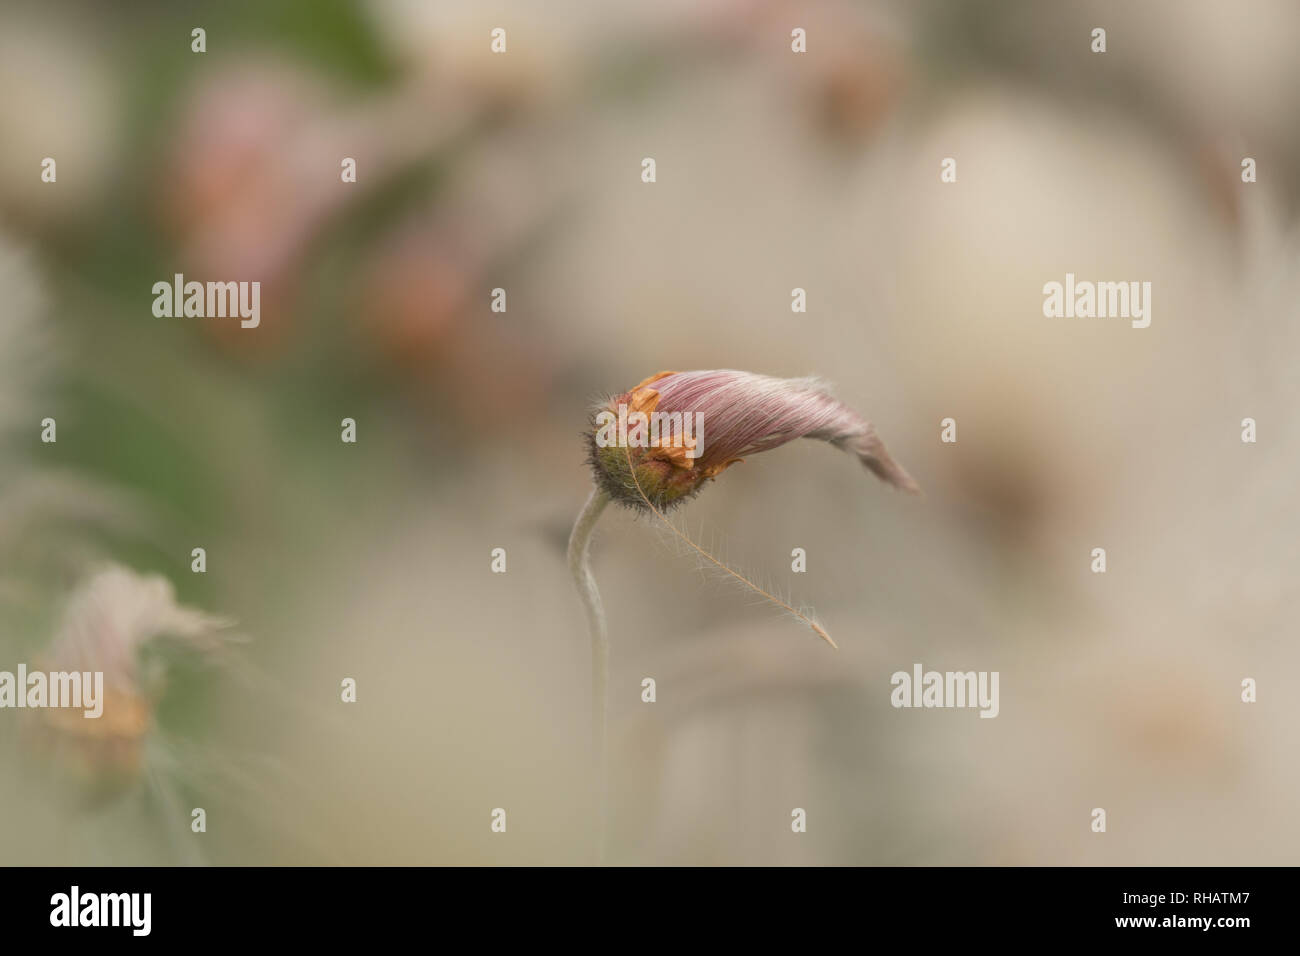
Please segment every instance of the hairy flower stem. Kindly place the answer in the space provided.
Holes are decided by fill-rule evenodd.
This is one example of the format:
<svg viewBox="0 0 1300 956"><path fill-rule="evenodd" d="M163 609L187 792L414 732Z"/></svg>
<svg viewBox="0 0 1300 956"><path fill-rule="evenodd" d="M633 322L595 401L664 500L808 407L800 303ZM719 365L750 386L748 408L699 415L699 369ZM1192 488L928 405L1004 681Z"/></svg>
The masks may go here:
<svg viewBox="0 0 1300 956"><path fill-rule="evenodd" d="M596 856L599 863L604 863L608 808L607 738L606 725L609 646L603 605L589 562L590 542L597 522L611 499L609 495L598 487L594 487L575 523L568 544L568 565L583 604L592 644L592 740L597 812Z"/></svg>

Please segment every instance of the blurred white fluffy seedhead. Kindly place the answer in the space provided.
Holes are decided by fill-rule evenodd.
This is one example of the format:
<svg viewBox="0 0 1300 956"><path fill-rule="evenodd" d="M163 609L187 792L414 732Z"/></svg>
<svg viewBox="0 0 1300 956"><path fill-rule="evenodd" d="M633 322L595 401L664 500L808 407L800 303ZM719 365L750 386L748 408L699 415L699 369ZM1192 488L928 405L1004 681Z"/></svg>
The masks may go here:
<svg viewBox="0 0 1300 956"><path fill-rule="evenodd" d="M106 684L127 691L140 691L139 657L141 649L152 641L163 639L178 641L198 651L211 651L224 643L223 632L234 622L177 603L172 583L159 575L142 575L122 567L109 565L92 574L71 597L49 656L59 670L104 671Z"/></svg>
<svg viewBox="0 0 1300 956"><path fill-rule="evenodd" d="M98 719L86 719L78 709L46 709L29 712L23 733L27 752L39 762L62 801L89 807L101 806L139 785L147 775L149 743L155 728L154 714L163 675L158 667L145 674L141 652L149 644L168 639L204 653L218 649L231 622L177 603L171 583L158 575L143 575L119 566L107 566L91 574L70 598L54 642L36 664L39 670L103 672L102 713Z"/></svg>

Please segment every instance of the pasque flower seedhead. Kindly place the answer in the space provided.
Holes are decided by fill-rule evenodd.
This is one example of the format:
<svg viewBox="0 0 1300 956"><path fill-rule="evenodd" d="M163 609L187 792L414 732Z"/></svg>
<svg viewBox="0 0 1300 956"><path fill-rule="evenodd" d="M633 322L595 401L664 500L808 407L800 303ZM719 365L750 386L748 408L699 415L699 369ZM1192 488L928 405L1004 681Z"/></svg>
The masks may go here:
<svg viewBox="0 0 1300 956"><path fill-rule="evenodd" d="M914 494L920 490L915 482L890 455L869 421L833 397L826 385L816 378L783 379L736 370L705 370L685 372L664 371L654 375L595 409L587 437L595 482L614 500L636 509L669 508L690 498L729 467L750 456L804 437L822 440L853 454L881 480Z"/></svg>

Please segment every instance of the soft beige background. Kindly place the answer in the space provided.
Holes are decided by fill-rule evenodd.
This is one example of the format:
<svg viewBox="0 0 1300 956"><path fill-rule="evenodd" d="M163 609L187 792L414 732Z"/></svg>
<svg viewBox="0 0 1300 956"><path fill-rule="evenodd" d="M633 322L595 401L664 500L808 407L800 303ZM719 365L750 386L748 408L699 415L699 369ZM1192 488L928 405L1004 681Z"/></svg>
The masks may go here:
<svg viewBox="0 0 1300 956"><path fill-rule="evenodd" d="M98 560L166 574L184 601L240 620L240 672L179 662L150 745L152 783L95 812L64 810L18 755L15 714L0 711L0 862L582 863L589 859L587 635L562 560L563 539L589 487L579 435L588 402L663 369L728 367L826 378L871 420L928 494L919 501L889 492L834 449L802 442L747 460L676 516L693 535L817 610L841 651L698 569L652 522L611 510L594 551L612 631L613 863L697 864L1296 864L1296 741L1297 391L1300 15L1290 2L1118 4L419 3L375 1L267 14L246 3L203 17L72 4L7 9L0 29L1 181L5 451L0 534L4 592L0 669L32 658L57 630L60 603ZM194 278L262 280L263 328L212 332L220 320L154 320L149 285L179 270ZM1001 715L891 709L889 675L913 666L1001 672ZM1065 276L1153 283L1153 323L1042 317L1042 287ZM189 29L207 20L208 54L189 53ZM34 439L45 414L59 418L57 447ZM359 157L360 184L337 182L343 155ZM508 28L508 55L487 53L491 27ZM59 158L57 186L37 180L44 155ZM337 441L342 416L358 419L357 445ZM342 677L358 679L359 703L337 702ZM192 806L208 809L208 833L187 832ZM196 543L210 553L204 579L187 566ZM1089 53L1091 27L1107 28L1109 53ZM807 55L788 52L793 26L809 30ZM491 548L508 549L508 574L489 573ZM1244 155L1258 159L1259 183L1238 181ZM939 443L940 419L957 419L959 443ZM808 550L808 574L789 573L791 548ZM957 158L958 183L939 183L940 159ZM1107 548L1109 573L1089 572L1091 548ZM658 183L639 182L641 157L656 157ZM508 834L488 831L492 808L507 808ZM790 833L791 808L808 810L808 834ZM1258 680L1259 703L1239 702L1242 678ZM1089 832L1091 808L1108 810L1108 833ZM789 312L793 287L808 290L808 314ZM508 313L487 310L495 286L508 289ZM1258 444L1239 441L1245 416L1258 420ZM658 703L639 701L644 676L658 681Z"/></svg>

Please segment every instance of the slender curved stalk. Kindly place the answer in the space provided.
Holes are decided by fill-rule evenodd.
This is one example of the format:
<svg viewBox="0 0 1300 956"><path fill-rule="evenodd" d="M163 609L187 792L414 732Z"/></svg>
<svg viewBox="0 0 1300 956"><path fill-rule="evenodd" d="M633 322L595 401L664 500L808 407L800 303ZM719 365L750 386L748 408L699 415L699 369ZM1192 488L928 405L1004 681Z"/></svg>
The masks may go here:
<svg viewBox="0 0 1300 956"><path fill-rule="evenodd" d="M608 782L606 761L607 739L606 726L609 647L603 605L589 562L589 548L595 525L611 499L600 487L594 487L574 525L568 545L568 565L583 604L592 644L592 739L594 770L596 785L597 823L596 852L598 862L604 863L607 820Z"/></svg>
<svg viewBox="0 0 1300 956"><path fill-rule="evenodd" d="M692 540L675 526L662 511L654 504L641 487L629 448L626 448L628 470L640 499L650 511L661 520L674 535L704 559L729 576L742 586L751 590L806 625L833 648L838 650L838 646L825 629L810 616L761 587L753 581L714 556Z"/></svg>

